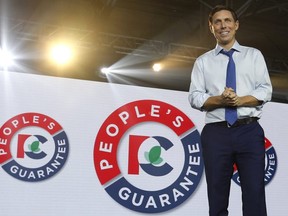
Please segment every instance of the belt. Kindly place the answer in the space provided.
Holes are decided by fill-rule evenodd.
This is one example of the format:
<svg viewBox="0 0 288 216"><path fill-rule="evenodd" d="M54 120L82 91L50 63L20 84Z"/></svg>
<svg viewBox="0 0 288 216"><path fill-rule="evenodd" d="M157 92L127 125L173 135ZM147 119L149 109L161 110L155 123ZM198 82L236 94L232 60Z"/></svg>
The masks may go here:
<svg viewBox="0 0 288 216"><path fill-rule="evenodd" d="M230 128L238 127L238 126L250 124L250 123L258 121L259 118L255 117L249 117L247 118L239 119L232 125L231 125L226 121L222 121L220 122L208 123L212 125L223 126Z"/></svg>

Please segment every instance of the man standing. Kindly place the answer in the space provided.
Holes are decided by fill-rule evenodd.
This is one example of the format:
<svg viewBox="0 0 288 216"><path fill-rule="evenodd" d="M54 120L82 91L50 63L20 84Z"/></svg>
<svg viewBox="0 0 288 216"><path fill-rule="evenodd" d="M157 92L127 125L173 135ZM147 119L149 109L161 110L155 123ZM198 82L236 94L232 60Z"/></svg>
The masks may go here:
<svg viewBox="0 0 288 216"><path fill-rule="evenodd" d="M202 55L196 60L192 71L190 88L189 93L189 101L192 107L202 111L206 111L205 124L201 134L201 141L203 149L203 154L207 186L210 216L228 216L228 209L231 178L233 174L233 163L237 165L240 178L242 194L242 207L244 216L266 216L265 189L264 179L265 157L264 132L258 121L262 113L262 108L265 103L271 100L272 88L268 72L264 58L260 51L251 47L241 46L236 40L235 36L239 26L239 21L237 15L234 10L225 6L217 6L211 10L209 17L209 27L217 42L216 48Z"/></svg>

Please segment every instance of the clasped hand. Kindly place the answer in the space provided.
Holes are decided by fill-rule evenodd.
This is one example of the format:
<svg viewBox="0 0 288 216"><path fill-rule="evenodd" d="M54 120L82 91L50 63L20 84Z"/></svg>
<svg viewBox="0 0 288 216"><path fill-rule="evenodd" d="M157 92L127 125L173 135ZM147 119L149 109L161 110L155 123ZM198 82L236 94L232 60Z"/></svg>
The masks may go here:
<svg viewBox="0 0 288 216"><path fill-rule="evenodd" d="M225 87L225 88L221 96L222 98L222 100L225 106L230 106L235 107L239 105L239 98L236 93L232 88Z"/></svg>

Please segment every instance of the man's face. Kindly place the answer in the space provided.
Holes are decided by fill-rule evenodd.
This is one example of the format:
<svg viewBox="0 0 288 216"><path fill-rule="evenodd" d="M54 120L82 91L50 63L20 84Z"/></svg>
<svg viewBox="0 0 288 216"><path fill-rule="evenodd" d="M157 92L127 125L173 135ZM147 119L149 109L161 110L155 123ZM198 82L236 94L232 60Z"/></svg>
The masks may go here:
<svg viewBox="0 0 288 216"><path fill-rule="evenodd" d="M224 10L222 10L215 13L212 18L212 21L209 25L211 31L215 37L219 45L220 45L225 48L231 48L235 40L236 31L237 31L239 26L239 22L234 20L234 19L230 11Z"/></svg>

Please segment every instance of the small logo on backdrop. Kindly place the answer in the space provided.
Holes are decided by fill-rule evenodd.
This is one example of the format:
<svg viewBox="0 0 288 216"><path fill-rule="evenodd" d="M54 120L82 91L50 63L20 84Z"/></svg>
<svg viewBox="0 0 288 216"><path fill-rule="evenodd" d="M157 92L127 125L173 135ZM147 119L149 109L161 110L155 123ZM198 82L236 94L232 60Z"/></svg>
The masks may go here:
<svg viewBox="0 0 288 216"><path fill-rule="evenodd" d="M277 168L277 156L275 150L270 141L266 138L265 139L265 178L264 176L265 185L266 185L271 182L273 178L275 175ZM233 181L239 185L239 187L241 183L238 171L236 165L234 165L234 173L232 177Z"/></svg>
<svg viewBox="0 0 288 216"><path fill-rule="evenodd" d="M41 181L51 177L57 173L64 165L68 156L69 146L67 135L59 124L53 119L45 115L37 113L23 113L12 118L3 125L0 130L0 163L5 171L12 176L20 180L31 182Z"/></svg>
<svg viewBox="0 0 288 216"><path fill-rule="evenodd" d="M118 203L127 208L138 212L149 213L157 213L166 211L175 208L181 204L191 196L200 182L203 171L202 149L200 143L200 136L193 123L182 111L171 105L160 101L152 100L142 100L129 103L115 110L104 122L99 130L95 140L94 151L94 163L96 172L101 184L105 187L106 192Z"/></svg>

